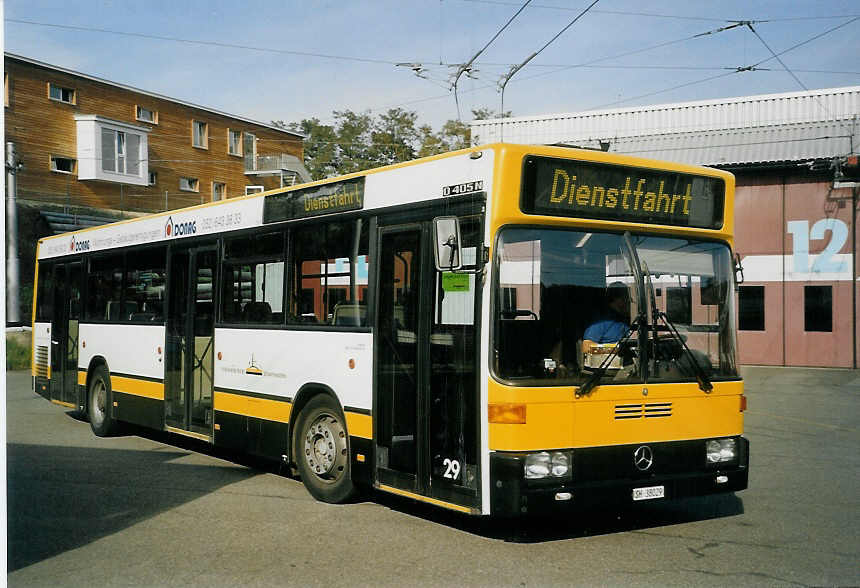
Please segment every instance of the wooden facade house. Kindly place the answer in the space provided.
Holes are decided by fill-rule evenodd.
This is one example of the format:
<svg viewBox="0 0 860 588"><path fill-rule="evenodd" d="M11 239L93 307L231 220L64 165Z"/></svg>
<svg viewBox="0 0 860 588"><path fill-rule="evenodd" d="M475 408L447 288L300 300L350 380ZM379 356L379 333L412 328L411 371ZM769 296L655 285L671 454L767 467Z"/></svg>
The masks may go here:
<svg viewBox="0 0 860 588"><path fill-rule="evenodd" d="M43 236L138 215L166 211L311 180L303 164L303 135L271 125L8 53L4 54L4 105L7 166L6 189L15 200L12 232L7 223L7 277L7 318L9 324L25 324L30 314L36 242Z"/></svg>
<svg viewBox="0 0 860 588"><path fill-rule="evenodd" d="M259 122L7 53L4 72L6 141L14 143L20 165L17 176L17 199L21 201L124 212L154 212L188 206L308 180L302 164L302 135Z"/></svg>

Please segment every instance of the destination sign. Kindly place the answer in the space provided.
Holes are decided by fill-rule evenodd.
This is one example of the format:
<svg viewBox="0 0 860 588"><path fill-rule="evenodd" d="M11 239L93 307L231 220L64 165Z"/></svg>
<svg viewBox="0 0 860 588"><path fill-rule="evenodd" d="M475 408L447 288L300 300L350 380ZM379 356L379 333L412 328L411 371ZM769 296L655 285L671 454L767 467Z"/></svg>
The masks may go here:
<svg viewBox="0 0 860 588"><path fill-rule="evenodd" d="M725 187L723 179L668 171L563 159L530 156L525 159L521 199L521 207L524 213L534 214L610 220L716 229L722 227Z"/></svg>
<svg viewBox="0 0 860 588"><path fill-rule="evenodd" d="M270 223L334 213L362 209L364 204L364 195L365 177L361 177L348 180L265 196L263 215L263 223Z"/></svg>

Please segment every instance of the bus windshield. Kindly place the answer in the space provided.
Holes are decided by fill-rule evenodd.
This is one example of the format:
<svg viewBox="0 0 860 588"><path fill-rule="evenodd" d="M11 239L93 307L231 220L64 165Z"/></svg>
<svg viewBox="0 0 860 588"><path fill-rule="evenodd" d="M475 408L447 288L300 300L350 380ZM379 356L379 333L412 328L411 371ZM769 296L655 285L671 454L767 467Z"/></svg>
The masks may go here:
<svg viewBox="0 0 860 588"><path fill-rule="evenodd" d="M597 371L603 373L599 383L670 382L696 381L699 373L712 380L736 378L734 319L734 296L730 250L725 244L681 238L550 229L507 228L500 233L495 258L497 274L494 313L494 370L496 377L522 385L580 385Z"/></svg>

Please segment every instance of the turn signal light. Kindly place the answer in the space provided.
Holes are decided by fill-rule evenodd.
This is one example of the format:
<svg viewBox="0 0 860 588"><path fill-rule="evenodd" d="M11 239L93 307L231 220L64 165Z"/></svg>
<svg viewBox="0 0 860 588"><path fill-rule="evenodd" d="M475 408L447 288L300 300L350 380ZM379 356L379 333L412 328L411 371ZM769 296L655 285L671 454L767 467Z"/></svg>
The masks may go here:
<svg viewBox="0 0 860 588"><path fill-rule="evenodd" d="M741 395L740 398L740 412L745 412L747 409L747 398L745 395Z"/></svg>
<svg viewBox="0 0 860 588"><path fill-rule="evenodd" d="M516 404L508 403L506 404L489 404L488 408L489 422L503 424L526 424L526 404Z"/></svg>

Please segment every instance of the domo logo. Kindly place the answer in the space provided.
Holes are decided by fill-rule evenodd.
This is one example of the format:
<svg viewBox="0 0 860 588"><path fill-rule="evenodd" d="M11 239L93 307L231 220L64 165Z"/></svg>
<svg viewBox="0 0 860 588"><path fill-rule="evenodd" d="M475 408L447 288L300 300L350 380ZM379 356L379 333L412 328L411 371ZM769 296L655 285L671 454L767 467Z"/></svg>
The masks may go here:
<svg viewBox="0 0 860 588"><path fill-rule="evenodd" d="M74 236L71 239L69 251L73 252L90 251L90 240L76 240Z"/></svg>
<svg viewBox="0 0 860 588"><path fill-rule="evenodd" d="M173 223L172 217L169 217L165 226L165 236L169 238L172 237L178 237L196 234L197 229L196 226L196 221L197 220Z"/></svg>

